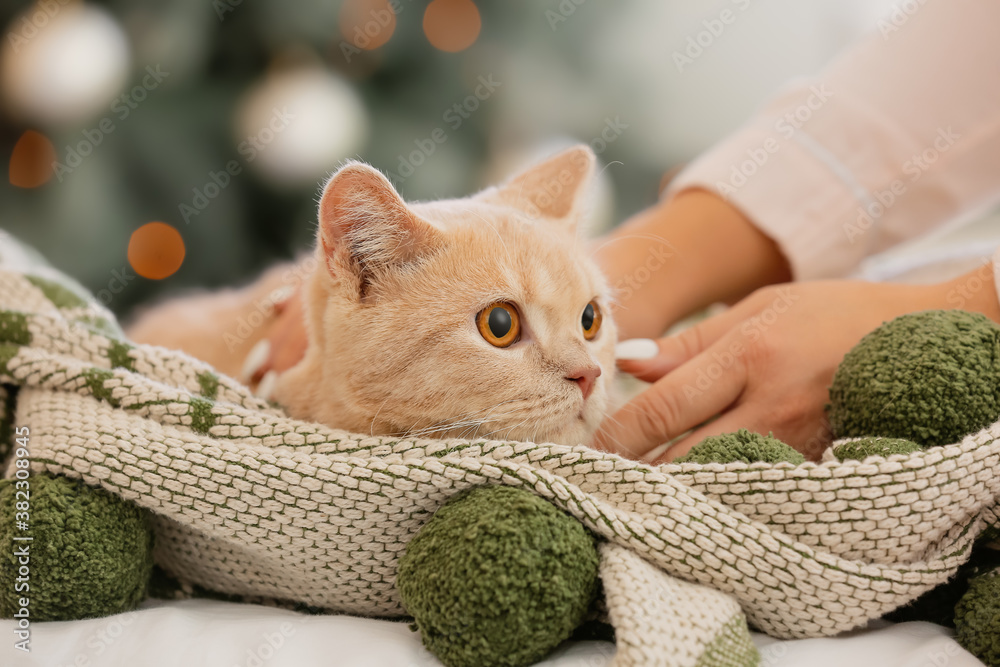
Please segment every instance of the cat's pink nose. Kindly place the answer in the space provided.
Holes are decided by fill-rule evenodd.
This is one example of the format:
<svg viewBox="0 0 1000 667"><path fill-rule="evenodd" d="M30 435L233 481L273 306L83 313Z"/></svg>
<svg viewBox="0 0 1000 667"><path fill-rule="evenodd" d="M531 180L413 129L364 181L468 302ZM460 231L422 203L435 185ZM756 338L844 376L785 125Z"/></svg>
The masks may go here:
<svg viewBox="0 0 1000 667"><path fill-rule="evenodd" d="M597 379L602 373L600 366L586 366L574 370L568 373L566 377L567 380L577 383L581 390L585 400L590 397Z"/></svg>

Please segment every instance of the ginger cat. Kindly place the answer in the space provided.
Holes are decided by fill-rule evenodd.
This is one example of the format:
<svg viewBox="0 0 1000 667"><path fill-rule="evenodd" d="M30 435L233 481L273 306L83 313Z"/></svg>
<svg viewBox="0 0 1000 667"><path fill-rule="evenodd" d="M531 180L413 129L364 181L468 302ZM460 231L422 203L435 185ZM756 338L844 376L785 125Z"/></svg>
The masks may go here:
<svg viewBox="0 0 1000 667"><path fill-rule="evenodd" d="M587 147L566 150L499 186L462 199L406 204L385 177L369 165L350 161L328 181L321 196L315 260L271 270L250 288L172 301L146 314L128 331L135 341L179 348L234 376L265 327L231 345L235 321L244 322L293 271L304 273L303 294L308 344L304 358L278 378L271 396L292 416L362 433L408 436L486 438L575 444L587 442L608 409L610 378L614 371L615 327L609 315L609 289L602 275L586 254L578 229L596 159Z"/></svg>

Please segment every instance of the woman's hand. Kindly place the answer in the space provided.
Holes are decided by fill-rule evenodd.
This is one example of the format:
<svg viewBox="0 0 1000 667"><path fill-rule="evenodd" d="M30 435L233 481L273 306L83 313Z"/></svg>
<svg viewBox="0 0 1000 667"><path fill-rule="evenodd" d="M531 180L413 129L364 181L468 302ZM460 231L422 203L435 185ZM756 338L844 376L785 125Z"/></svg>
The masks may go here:
<svg viewBox="0 0 1000 667"><path fill-rule="evenodd" d="M845 355L863 336L884 322L902 314L933 308L949 308L947 286L915 286L853 282L816 282L762 287L734 307L676 335L645 346L656 355L647 359L619 359L619 368L654 385L606 420L596 435L593 446L640 459L665 442L694 430L667 450L663 461L682 455L705 437L744 428L773 435L815 459L831 440L824 409L835 370ZM991 308L997 309L994 291Z"/></svg>
<svg viewBox="0 0 1000 667"><path fill-rule="evenodd" d="M249 353L243 367L243 381L256 388L254 393L265 398L269 398L279 375L296 364L304 357L308 343L303 305L302 289L298 286L287 298L275 303L275 318L270 324L263 337Z"/></svg>

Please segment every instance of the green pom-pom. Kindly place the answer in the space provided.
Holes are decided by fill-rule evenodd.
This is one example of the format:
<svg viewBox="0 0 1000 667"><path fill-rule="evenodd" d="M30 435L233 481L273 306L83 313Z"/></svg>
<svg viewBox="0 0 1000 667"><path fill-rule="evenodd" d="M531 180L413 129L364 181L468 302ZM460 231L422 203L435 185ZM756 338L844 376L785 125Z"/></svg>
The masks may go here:
<svg viewBox="0 0 1000 667"><path fill-rule="evenodd" d="M874 436L905 438L927 447L952 443L991 424L1000 417L1000 328L983 315L954 310L921 312L902 316L883 325L863 338L845 357L835 374L830 391L829 421L835 438Z"/></svg>
<svg viewBox="0 0 1000 667"><path fill-rule="evenodd" d="M771 463L786 462L798 465L805 461L804 456L790 446L771 436L765 436L741 428L738 432L707 437L694 447L685 455L674 460L675 463L692 462L703 464L710 463L725 463L740 461L748 463L759 462L767 462Z"/></svg>
<svg viewBox="0 0 1000 667"><path fill-rule="evenodd" d="M399 566L397 585L407 611L413 616L426 647L448 667L522 666L537 662L571 634L584 618L598 587L598 558L594 537L576 520L529 491L510 487L479 487L455 497L439 509L407 547Z"/></svg>
<svg viewBox="0 0 1000 667"><path fill-rule="evenodd" d="M1000 568L970 580L968 590L955 608L956 639L964 648L991 667L1000 667Z"/></svg>
<svg viewBox="0 0 1000 667"><path fill-rule="evenodd" d="M0 544L6 545L0 556L0 615L8 619L21 608L20 597L28 598L30 617L34 620L70 620L114 614L134 608L144 597L152 566L152 531L143 512L139 507L103 490L90 487L79 481L45 475L34 475L29 478L28 529L23 531L16 522L17 503L25 500L14 480L0 480ZM29 591L16 591L17 577L25 575L21 568L24 548L28 551L27 575ZM15 541L14 536L31 536L32 541Z"/></svg>
<svg viewBox="0 0 1000 667"><path fill-rule="evenodd" d="M852 460L861 461L870 456L878 456L887 457L894 454L907 454L924 449L916 443L906 439L896 438L868 437L842 444L834 449L833 454L839 461Z"/></svg>

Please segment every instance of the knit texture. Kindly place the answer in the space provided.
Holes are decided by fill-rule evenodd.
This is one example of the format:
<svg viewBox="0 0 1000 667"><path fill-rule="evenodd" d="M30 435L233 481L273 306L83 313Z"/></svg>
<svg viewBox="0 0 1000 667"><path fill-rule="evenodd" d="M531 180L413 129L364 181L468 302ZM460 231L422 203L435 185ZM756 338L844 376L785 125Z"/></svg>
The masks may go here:
<svg viewBox="0 0 1000 667"><path fill-rule="evenodd" d="M188 584L225 593L293 601L332 612L391 617L406 615L395 580L400 557L413 536L449 498L471 487L498 485L527 489L573 517L601 539L601 580L621 582L606 603L620 641L615 667L686 664L674 647L704 655L717 638L726 646L740 644L729 625L740 607L753 627L780 638L828 636L864 625L948 579L966 559L976 536L998 521L1000 424L993 424L953 444L887 459L822 463L687 463L652 466L579 446L493 441L399 439L355 434L290 419L235 381L180 353L126 342L108 311L93 301L60 307L25 276L32 268L0 272L0 384L19 387L15 424L29 427L31 470L69 477L103 489L149 511L156 535L154 559L166 572ZM655 622L667 605L677 617L712 609L716 622L690 626ZM675 599L642 587L654 574L668 587L691 586ZM725 655L744 655L734 647Z"/></svg>
<svg viewBox="0 0 1000 667"><path fill-rule="evenodd" d="M716 590L674 578L644 560L636 553L617 544L601 544L601 573L609 616L615 628L617 650L615 664L643 665L668 664L683 667L744 667L759 664L759 655L750 637L746 621L735 599Z"/></svg>
<svg viewBox="0 0 1000 667"><path fill-rule="evenodd" d="M910 603L888 614L886 619L895 622L921 621L931 622L948 627L954 627L956 606L969 590L969 580L1000 567L1000 551L985 546L988 534L980 537L976 547L972 552L970 560L963 564L948 582L928 591Z"/></svg>
<svg viewBox="0 0 1000 667"><path fill-rule="evenodd" d="M740 462L748 463L761 462L776 463L784 461L796 465L803 463L805 459L803 455L788 445L770 435L766 436L741 428L738 432L707 437L690 450L687 454L676 459L676 463L694 462L702 464Z"/></svg>
<svg viewBox="0 0 1000 667"><path fill-rule="evenodd" d="M834 377L830 391L829 419L835 438L884 436L909 439L925 447L948 444L988 426L1000 416L1000 327L981 314L955 310L917 313L901 316L868 334L845 357Z"/></svg>
<svg viewBox="0 0 1000 667"><path fill-rule="evenodd" d="M838 460L855 460L862 461L871 456L887 457L897 454L909 454L923 449L919 445L909 440L898 438L867 437L848 441L834 448L833 453Z"/></svg>
<svg viewBox="0 0 1000 667"><path fill-rule="evenodd" d="M399 564L398 587L406 610L413 615L425 645L449 667L518 667L535 663L570 636L584 618L598 587L598 556L593 536L577 521L533 493L512 487L488 486L455 496L442 506L410 542Z"/></svg>

